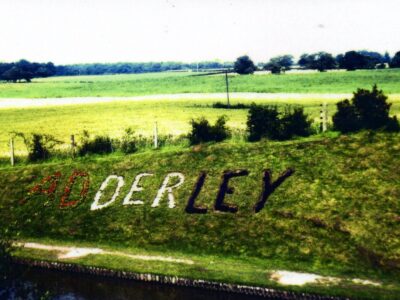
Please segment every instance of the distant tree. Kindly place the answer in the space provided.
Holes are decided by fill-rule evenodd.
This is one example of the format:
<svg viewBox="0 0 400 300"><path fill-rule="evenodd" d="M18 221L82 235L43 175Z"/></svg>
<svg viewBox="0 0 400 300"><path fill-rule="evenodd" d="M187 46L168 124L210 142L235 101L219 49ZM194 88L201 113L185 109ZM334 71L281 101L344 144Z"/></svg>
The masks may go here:
<svg viewBox="0 0 400 300"><path fill-rule="evenodd" d="M384 63L384 58L380 53L371 51L361 50L363 51L359 51L358 53L364 56L365 65L362 67L365 69L373 69L377 67L380 64Z"/></svg>
<svg viewBox="0 0 400 300"><path fill-rule="evenodd" d="M300 57L299 61L298 59L298 65L304 68L308 68L308 67L310 63L310 55L308 54L302 54Z"/></svg>
<svg viewBox="0 0 400 300"><path fill-rule="evenodd" d="M268 63L264 65L264 69L270 71L274 74L278 74L282 71L290 70L290 68L293 64L293 56L289 55L284 55L282 56L272 57Z"/></svg>
<svg viewBox="0 0 400 300"><path fill-rule="evenodd" d="M336 61L334 57L329 53L325 52L317 52L319 53L309 54L303 54L300 58L299 62L298 62L301 67L308 69L315 69L322 72L327 70L336 68Z"/></svg>
<svg viewBox="0 0 400 300"><path fill-rule="evenodd" d="M343 56L343 57L340 62L340 68L347 69L345 70L352 71L357 69L361 69L365 68L366 63L365 56L355 51L347 51Z"/></svg>
<svg viewBox="0 0 400 300"><path fill-rule="evenodd" d="M329 69L335 69L336 67L336 62L332 55L330 53L324 52L319 52L315 54L314 53L313 60L311 63L312 69L316 69L321 72L325 71Z"/></svg>
<svg viewBox="0 0 400 300"><path fill-rule="evenodd" d="M20 71L18 67L14 65L12 67L2 73L1 77L2 79L3 80L16 83L21 78L20 73Z"/></svg>
<svg viewBox="0 0 400 300"><path fill-rule="evenodd" d="M390 54L386 51L383 57L383 61L381 62L388 64L390 64L391 60Z"/></svg>
<svg viewBox="0 0 400 300"><path fill-rule="evenodd" d="M15 63L4 63L0 64L0 80L15 82L23 80L30 82L32 78L41 77L47 77L52 76L56 74L56 68L53 63L49 62L50 63L32 63L26 60L21 60Z"/></svg>
<svg viewBox="0 0 400 300"><path fill-rule="evenodd" d="M398 51L391 60L390 65L391 68L400 68L400 51Z"/></svg>
<svg viewBox="0 0 400 300"><path fill-rule="evenodd" d="M343 68L343 64L344 54L338 54L335 59L336 61L336 63L339 68Z"/></svg>
<svg viewBox="0 0 400 300"><path fill-rule="evenodd" d="M256 67L251 59L247 55L245 56L238 57L234 64L234 71L241 75L252 74L253 74L256 69Z"/></svg>

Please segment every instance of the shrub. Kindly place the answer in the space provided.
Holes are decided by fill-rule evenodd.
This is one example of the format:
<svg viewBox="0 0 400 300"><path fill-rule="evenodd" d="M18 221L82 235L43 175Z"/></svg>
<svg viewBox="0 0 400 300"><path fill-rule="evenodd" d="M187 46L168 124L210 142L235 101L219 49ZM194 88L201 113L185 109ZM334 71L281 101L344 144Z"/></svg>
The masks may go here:
<svg viewBox="0 0 400 300"><path fill-rule="evenodd" d="M28 152L28 156L27 158L29 162L36 162L42 160L48 159L51 155L51 151L53 150L55 146L61 144L62 142L57 140L54 136L45 134L32 133L29 137L22 133L14 132L14 135L21 137L24 141L24 143L27 148Z"/></svg>
<svg viewBox="0 0 400 300"><path fill-rule="evenodd" d="M360 129L361 127L356 109L354 105L352 105L348 99L343 100L337 103L337 112L333 116L334 129L339 131L345 133L356 131Z"/></svg>
<svg viewBox="0 0 400 300"><path fill-rule="evenodd" d="M250 141L256 141L262 138L266 138L274 140L284 140L292 138L294 136L307 136L311 134L311 122L305 114L302 107L293 108L289 106L285 110L284 114L280 114L276 106L262 106L254 104L253 103L249 111L247 122L247 129L249 134L248 139Z"/></svg>
<svg viewBox="0 0 400 300"><path fill-rule="evenodd" d="M122 138L120 146L122 152L126 154L133 153L137 151L137 141L135 136L134 135L134 131L130 128L129 128L125 130L125 134Z"/></svg>
<svg viewBox="0 0 400 300"><path fill-rule="evenodd" d="M263 137L272 139L276 139L279 131L280 131L279 126L279 113L276 106L263 106L252 104L249 110L247 122L247 127L249 134L248 141L255 141L259 140Z"/></svg>
<svg viewBox="0 0 400 300"><path fill-rule="evenodd" d="M220 116L217 120L214 126L210 125L210 123L204 117L197 120L192 120L191 123L192 128L191 132L188 137L189 137L190 143L192 145L201 143L206 142L214 141L219 142L229 137L230 135L229 129L226 126L226 121L227 121L225 116Z"/></svg>
<svg viewBox="0 0 400 300"><path fill-rule="evenodd" d="M347 99L338 103L337 104L337 111L333 117L334 128L344 133L357 131L361 129L365 129L374 130L381 129L389 131L398 131L399 124L398 123L397 118L391 118L389 115L391 103L387 103L387 96L374 85L371 91L364 89L358 89L354 94L351 100L351 104Z"/></svg>
<svg viewBox="0 0 400 300"><path fill-rule="evenodd" d="M312 121L308 119L308 116L304 112L303 107L297 107L293 108L293 110L291 106L287 107L283 116L281 119L282 124L281 127L281 135L280 139L289 139L295 136L301 136L303 137L308 136L312 133L311 127Z"/></svg>
<svg viewBox="0 0 400 300"><path fill-rule="evenodd" d="M89 134L86 132L84 132L84 136L82 140L82 143L79 149L79 155L84 156L82 155L91 154L102 154L111 153L113 150L112 143L111 139L107 136L96 136L93 140L89 139Z"/></svg>
<svg viewBox="0 0 400 300"><path fill-rule="evenodd" d="M221 109L248 109L250 106L246 104L241 103L233 104L228 105L228 104L220 102L216 102L212 104L213 109L214 108Z"/></svg>

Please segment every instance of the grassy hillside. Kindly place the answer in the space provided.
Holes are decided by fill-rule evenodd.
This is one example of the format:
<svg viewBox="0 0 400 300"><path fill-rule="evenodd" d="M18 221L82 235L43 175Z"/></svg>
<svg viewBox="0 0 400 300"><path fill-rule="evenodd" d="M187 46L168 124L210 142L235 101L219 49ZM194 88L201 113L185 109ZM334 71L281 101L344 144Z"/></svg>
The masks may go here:
<svg viewBox="0 0 400 300"><path fill-rule="evenodd" d="M93 76L56 77L44 79L37 79L32 83L28 84L24 83L15 84L9 83L0 83L0 98L36 98L118 96L125 96L159 94L225 92L225 80L223 75L194 77L187 73L155 73L153 74ZM398 84L400 77L400 69L386 70L360 70L352 72L338 72L308 73L277 75L258 75L246 76L230 75L230 92L306 93L350 93L360 87L369 88L375 83L387 93L400 93L400 88Z"/></svg>
<svg viewBox="0 0 400 300"><path fill-rule="evenodd" d="M150 152L121 157L91 157L57 163L49 163L0 169L0 223L13 224L21 233L20 238L74 245L102 245L114 249L139 249L143 252L193 256L197 265L187 268L156 264L138 264L119 259L89 257L78 261L82 263L126 269L267 286L278 286L269 279L267 269L283 268L344 277L351 276L381 281L383 286L355 286L350 283L333 287L317 284L291 289L361 297L372 299L396 299L400 292L400 195L398 166L400 162L400 135L362 133L354 136L286 142L228 143L200 146L192 149L163 152ZM74 170L89 172L90 182L87 198L75 207L58 208L69 176ZM230 185L234 188L234 193L226 196L226 203L238 205L238 213L215 212L213 208L223 170L247 169L250 175L231 179ZM269 167L273 172L273 179L290 166L296 170L272 195L263 210L255 215L252 208L261 193L263 170ZM110 175L123 176L125 183L116 201L108 207L94 211L89 210L100 184ZM182 172L185 178L184 184L174 191L176 208L168 208L166 196L161 200L159 207L150 207L166 174L171 172ZM186 214L184 209L200 171L206 171L208 176L195 204L208 207L208 214ZM62 174L53 198L43 194L27 195L34 185L55 172ZM128 192L136 175L143 172L155 174L142 180L143 191L134 193L133 199L143 199L144 205L122 205L123 199ZM51 259L55 257L38 251L21 250L18 255ZM71 200L79 197L81 180L71 190ZM114 188L105 188L101 204L110 199Z"/></svg>

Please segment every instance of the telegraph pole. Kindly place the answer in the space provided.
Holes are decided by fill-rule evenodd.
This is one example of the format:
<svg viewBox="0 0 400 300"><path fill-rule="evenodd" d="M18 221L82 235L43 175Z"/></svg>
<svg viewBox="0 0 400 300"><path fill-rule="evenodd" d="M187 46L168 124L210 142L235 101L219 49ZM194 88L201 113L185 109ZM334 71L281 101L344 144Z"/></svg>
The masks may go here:
<svg viewBox="0 0 400 300"><path fill-rule="evenodd" d="M227 106L230 107L229 91L229 85L228 76L228 72L229 71L225 70L225 76L226 86L227 102Z"/></svg>

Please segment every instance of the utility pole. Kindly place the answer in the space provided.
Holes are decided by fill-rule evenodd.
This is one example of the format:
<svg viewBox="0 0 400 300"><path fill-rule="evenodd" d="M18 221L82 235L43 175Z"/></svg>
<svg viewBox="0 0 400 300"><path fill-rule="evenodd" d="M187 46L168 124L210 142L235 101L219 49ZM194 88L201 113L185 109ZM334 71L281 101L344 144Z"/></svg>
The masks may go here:
<svg viewBox="0 0 400 300"><path fill-rule="evenodd" d="M228 72L229 71L225 70L225 77L226 85L227 101L227 106L230 107L229 91L229 85L228 76Z"/></svg>

